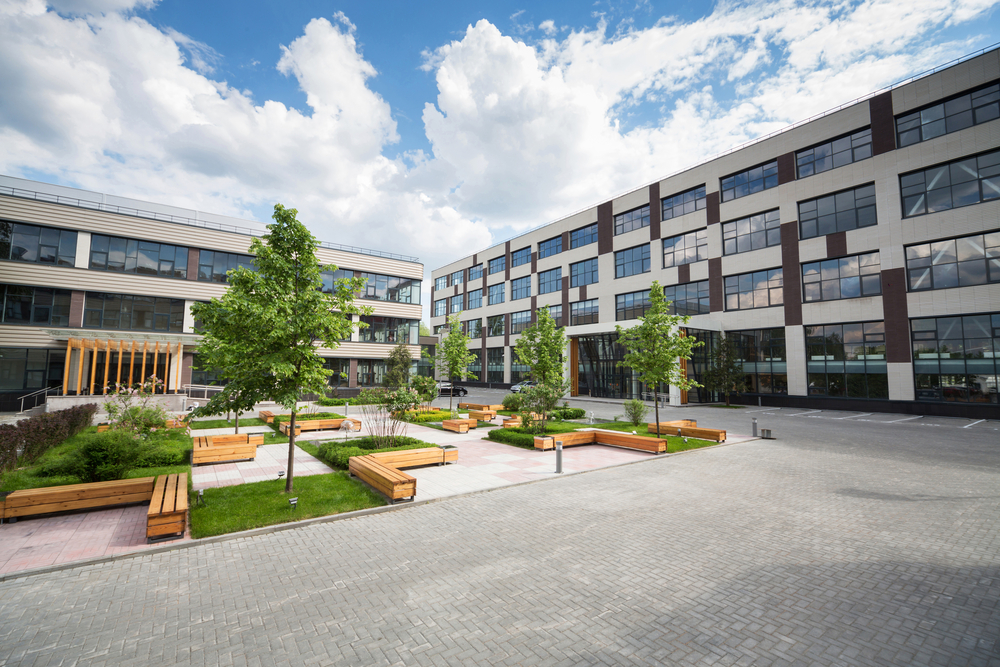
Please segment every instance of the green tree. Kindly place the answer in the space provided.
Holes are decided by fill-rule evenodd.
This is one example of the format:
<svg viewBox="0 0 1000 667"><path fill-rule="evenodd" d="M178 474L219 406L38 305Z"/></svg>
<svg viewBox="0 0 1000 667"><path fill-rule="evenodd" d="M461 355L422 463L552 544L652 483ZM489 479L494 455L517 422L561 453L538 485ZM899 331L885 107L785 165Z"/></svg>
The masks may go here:
<svg viewBox="0 0 1000 667"><path fill-rule="evenodd" d="M659 385L665 383L686 390L700 385L681 372L680 359L690 359L693 349L704 344L691 337L684 336L679 327L690 320L689 316L673 315L669 313L670 302L666 300L658 281L653 281L650 291L650 307L638 325L625 329L616 324L618 342L626 349L626 355L618 365L628 367L637 373L641 382L653 387L656 423L660 424L658 395Z"/></svg>
<svg viewBox="0 0 1000 667"><path fill-rule="evenodd" d="M412 387L417 393L421 401L426 404L431 403L437 395L437 384L433 377L417 375L412 380Z"/></svg>
<svg viewBox="0 0 1000 667"><path fill-rule="evenodd" d="M364 278L338 279L331 294L322 292L322 272L336 270L335 266L319 264L315 252L317 240L296 217L297 211L276 203L272 222L263 238L253 238L250 245L256 270L241 268L228 272L229 288L221 298L193 305L192 312L201 322L203 335L198 352L206 366L216 369L232 390L212 398L205 410L210 414L217 414L230 405L235 393L243 404L253 404L265 400L273 401L291 411L286 487L288 494L293 490L295 438L295 428L299 397L302 392L324 394L331 373L318 353L317 343L328 349L335 349L341 340L349 337L355 325L352 321L352 314L371 314L371 308L356 306L353 296L365 286Z"/></svg>
<svg viewBox="0 0 1000 667"><path fill-rule="evenodd" d="M385 386L391 388L403 388L408 386L409 380L411 361L411 354L405 342L401 342L394 347L386 361L386 371L384 379Z"/></svg>
<svg viewBox="0 0 1000 667"><path fill-rule="evenodd" d="M447 334L437 347L435 358L438 369L443 378L454 382L455 379L465 379L471 375L467 367L476 356L467 348L468 337L463 333L460 320L461 312L449 316L447 321L449 330ZM449 410L452 410L454 387L453 384L449 399Z"/></svg>
<svg viewBox="0 0 1000 667"><path fill-rule="evenodd" d="M724 393L726 405L730 406L730 394L734 392L738 393L747 391L746 380L746 373L733 345L731 340L723 333L721 341L712 354L712 365L704 374L704 384L709 390Z"/></svg>
<svg viewBox="0 0 1000 667"><path fill-rule="evenodd" d="M432 335L432 331L430 327L425 323L421 321L419 324L419 336L423 337Z"/></svg>
<svg viewBox="0 0 1000 667"><path fill-rule="evenodd" d="M531 367L530 375L539 385L524 391L524 410L529 414L534 411L542 416L541 431L544 431L549 412L555 408L568 389L568 383L564 378L563 352L566 344L563 328L557 327L547 308L538 308L536 322L522 333L515 347L515 352L521 364Z"/></svg>

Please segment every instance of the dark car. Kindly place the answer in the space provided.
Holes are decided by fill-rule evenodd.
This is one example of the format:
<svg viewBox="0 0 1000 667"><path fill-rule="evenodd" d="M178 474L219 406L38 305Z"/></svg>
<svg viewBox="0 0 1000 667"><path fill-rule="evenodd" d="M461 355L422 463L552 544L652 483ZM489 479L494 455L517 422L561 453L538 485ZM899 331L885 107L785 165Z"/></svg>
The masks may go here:
<svg viewBox="0 0 1000 667"><path fill-rule="evenodd" d="M449 382L439 382L438 385L439 396L465 396L468 394L468 390L464 387L459 385L454 385Z"/></svg>

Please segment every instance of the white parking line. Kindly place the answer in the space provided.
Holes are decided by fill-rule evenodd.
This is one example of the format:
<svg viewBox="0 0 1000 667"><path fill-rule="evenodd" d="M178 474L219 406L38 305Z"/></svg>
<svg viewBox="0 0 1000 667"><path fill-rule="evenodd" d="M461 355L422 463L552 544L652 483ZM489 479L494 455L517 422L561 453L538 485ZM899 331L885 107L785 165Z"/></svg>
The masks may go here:
<svg viewBox="0 0 1000 667"><path fill-rule="evenodd" d="M802 413L798 413L790 415L786 416L793 417L800 416L822 412L822 410L811 410Z"/></svg>
<svg viewBox="0 0 1000 667"><path fill-rule="evenodd" d="M869 416L874 413L863 413L856 415L837 418L831 418L834 419L841 420L852 419L862 417Z"/></svg>
<svg viewBox="0 0 1000 667"><path fill-rule="evenodd" d="M769 412L773 411L780 410L780 408L764 408L757 410L753 410L748 413L744 413L747 414L762 412Z"/></svg>
<svg viewBox="0 0 1000 667"><path fill-rule="evenodd" d="M985 419L982 419L962 427L963 428L968 428L977 424L986 421Z"/></svg>
<svg viewBox="0 0 1000 667"><path fill-rule="evenodd" d="M884 423L895 423L912 420L917 419L921 419L924 417L922 416L913 416L915 417L910 417L902 419L889 421Z"/></svg>

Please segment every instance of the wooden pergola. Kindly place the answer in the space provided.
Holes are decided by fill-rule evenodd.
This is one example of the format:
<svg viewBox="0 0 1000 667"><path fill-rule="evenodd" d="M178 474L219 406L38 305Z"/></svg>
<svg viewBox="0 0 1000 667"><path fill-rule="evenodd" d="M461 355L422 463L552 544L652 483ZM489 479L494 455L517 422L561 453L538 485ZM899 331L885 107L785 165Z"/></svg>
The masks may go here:
<svg viewBox="0 0 1000 667"><path fill-rule="evenodd" d="M63 395L67 394L69 390L72 350L79 349L75 392L80 395L84 386L84 363L87 350L91 350L89 393L93 396L96 380L97 354L102 351L106 352L101 394L107 394L110 366L111 352L118 352L117 372L114 378L115 384L122 384L122 362L125 354L131 354L128 366L128 386L132 385L135 375L135 357L138 352L141 356L141 368L137 378L142 382L146 377L146 353L153 353L153 369L157 368L160 354L164 355L165 367L169 376L170 360L172 354L177 361L177 369L174 383L175 391L180 385L183 348L183 343L142 340L112 340L69 338L67 344L63 388ZM164 377L163 382L162 393L167 393L170 377Z"/></svg>

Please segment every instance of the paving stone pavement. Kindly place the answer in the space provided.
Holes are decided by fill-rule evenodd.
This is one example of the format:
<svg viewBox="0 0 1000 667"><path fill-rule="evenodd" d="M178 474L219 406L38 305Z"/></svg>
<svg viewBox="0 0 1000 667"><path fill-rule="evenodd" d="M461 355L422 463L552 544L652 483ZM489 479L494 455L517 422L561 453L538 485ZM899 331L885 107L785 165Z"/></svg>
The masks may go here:
<svg viewBox="0 0 1000 667"><path fill-rule="evenodd" d="M438 501L394 511L79 568L0 583L0 665L210 664L479 665L677 664L682 665L1000 665L1000 471L994 466L950 464L869 446L798 447L779 441L755 441Z"/></svg>

